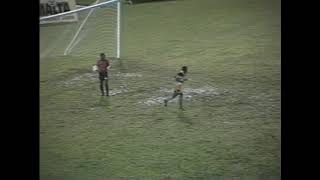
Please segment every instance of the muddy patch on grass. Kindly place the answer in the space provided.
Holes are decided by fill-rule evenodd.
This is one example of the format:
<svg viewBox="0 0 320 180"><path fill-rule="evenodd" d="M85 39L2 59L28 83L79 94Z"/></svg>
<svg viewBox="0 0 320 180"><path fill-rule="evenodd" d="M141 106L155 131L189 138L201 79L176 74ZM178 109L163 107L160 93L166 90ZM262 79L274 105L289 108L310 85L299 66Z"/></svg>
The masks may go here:
<svg viewBox="0 0 320 180"><path fill-rule="evenodd" d="M109 90L109 96L114 96L118 94L125 93L131 91L126 87L128 86L120 86L120 88L118 89L113 89Z"/></svg>
<svg viewBox="0 0 320 180"><path fill-rule="evenodd" d="M85 73L83 74L77 75L70 78L66 80L59 82L59 85L65 87L72 87L77 85L91 83L91 82L95 82L97 79L97 74L95 73Z"/></svg>
<svg viewBox="0 0 320 180"><path fill-rule="evenodd" d="M208 98L216 96L220 94L220 93L217 88L210 86L203 86L205 87L193 88L184 88L183 93L183 101L193 101L198 100L201 98ZM155 105L159 105L163 104L165 99L170 97L173 93L173 89L161 88L160 89L158 93L159 94L163 96L156 96L137 102L140 104L144 104L150 106ZM168 102L171 103L177 103L179 98L180 97L176 97L176 98Z"/></svg>
<svg viewBox="0 0 320 180"><path fill-rule="evenodd" d="M112 76L117 77L127 78L134 77L142 77L142 74L136 73L124 73L119 72L112 74Z"/></svg>
<svg viewBox="0 0 320 180"><path fill-rule="evenodd" d="M85 73L78 75L76 75L66 80L62 81L58 83L59 86L68 87L80 86L83 85L92 83L96 83L99 81L98 78L99 77L98 73L94 72L87 72L89 73ZM109 73L109 78L110 80L115 79L122 79L133 78L142 77L142 74L136 73L122 73L120 72L112 73L113 72ZM116 90L112 93L114 94L118 94L121 92L117 90Z"/></svg>

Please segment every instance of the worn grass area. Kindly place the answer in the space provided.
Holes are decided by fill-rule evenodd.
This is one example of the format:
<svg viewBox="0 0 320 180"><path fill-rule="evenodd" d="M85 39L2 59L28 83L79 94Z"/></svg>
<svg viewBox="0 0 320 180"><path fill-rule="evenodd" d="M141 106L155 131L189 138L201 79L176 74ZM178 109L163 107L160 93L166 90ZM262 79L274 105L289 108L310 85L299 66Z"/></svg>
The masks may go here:
<svg viewBox="0 0 320 180"><path fill-rule="evenodd" d="M97 75L90 70L99 55L89 54L85 56L58 56L59 52L63 51L67 43L72 27L66 28L62 26L40 27L40 50L42 54L40 64L40 179L75 179L79 180L98 179L115 179L119 177L129 177L133 179L163 179L171 177L173 179L201 179L219 177L246 177L246 179L280 179L281 164L280 147L280 131L281 127L280 110L280 2L275 0L182 0L141 4L123 7L123 58L113 61L110 76L111 91L115 96L100 97ZM170 91L173 87L173 77L182 65L188 65L190 80L185 83L186 88L184 105L185 111L179 110L176 102L171 102L168 107L164 108L160 98L171 95ZM87 49L94 51L94 44L87 44ZM61 39L57 39L57 33Z"/></svg>

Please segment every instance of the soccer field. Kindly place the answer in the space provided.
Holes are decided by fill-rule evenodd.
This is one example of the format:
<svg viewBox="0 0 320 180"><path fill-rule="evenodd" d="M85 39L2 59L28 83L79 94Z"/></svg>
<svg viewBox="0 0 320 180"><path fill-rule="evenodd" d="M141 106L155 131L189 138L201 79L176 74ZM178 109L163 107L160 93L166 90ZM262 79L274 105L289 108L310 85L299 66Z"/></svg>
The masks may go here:
<svg viewBox="0 0 320 180"><path fill-rule="evenodd" d="M101 37L91 33L84 34L94 43L79 43L78 54L74 55L62 56L64 50L71 39L76 27L71 24L40 27L40 180L67 179L82 180L115 179L122 177L133 179L213 179L217 177L246 177L246 179L280 179L281 175L281 93L281 1L275 0L177 0L123 6L122 56L120 60L113 59L109 82L111 97L100 97L98 74L91 71L99 56L97 45L103 44ZM171 96L174 85L173 77L184 64L189 68L188 79L184 86L184 111L179 110L177 101L170 102L166 108L163 104L163 98ZM107 22L99 26L91 26L96 30L91 32L98 32L100 27L107 26ZM87 21L104 21L97 16Z"/></svg>

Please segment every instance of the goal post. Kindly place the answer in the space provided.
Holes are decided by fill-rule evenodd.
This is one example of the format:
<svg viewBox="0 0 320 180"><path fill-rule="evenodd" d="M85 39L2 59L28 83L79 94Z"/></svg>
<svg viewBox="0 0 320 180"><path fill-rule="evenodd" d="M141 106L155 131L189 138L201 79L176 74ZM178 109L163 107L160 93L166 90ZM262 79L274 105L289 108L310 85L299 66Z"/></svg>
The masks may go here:
<svg viewBox="0 0 320 180"><path fill-rule="evenodd" d="M47 56L58 56L62 55L81 56L97 56L97 54L104 52L110 57L121 58L121 0L97 0L95 4L77 9L72 10L65 12L42 17L40 17L40 56L44 57ZM59 19L66 19L66 17L78 17L69 22L63 21L59 22Z"/></svg>
<svg viewBox="0 0 320 180"><path fill-rule="evenodd" d="M120 49L121 50L120 46L121 40L120 42L121 32L120 34L121 28L121 24L120 26L121 22L121 2L122 1L118 0L117 5L117 58L120 58L120 51L121 53Z"/></svg>

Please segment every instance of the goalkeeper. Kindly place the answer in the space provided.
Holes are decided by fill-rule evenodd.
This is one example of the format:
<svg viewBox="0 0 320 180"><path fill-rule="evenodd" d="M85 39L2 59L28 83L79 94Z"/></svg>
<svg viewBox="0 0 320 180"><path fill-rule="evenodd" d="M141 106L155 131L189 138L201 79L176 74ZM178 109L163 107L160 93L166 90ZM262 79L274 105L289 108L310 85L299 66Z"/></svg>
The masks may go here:
<svg viewBox="0 0 320 180"><path fill-rule="evenodd" d="M179 104L181 109L183 109L182 104L183 97L182 86L184 82L185 81L187 80L186 76L187 70L187 66L183 66L180 72L175 76L176 86L174 90L174 92L172 96L172 97L165 99L164 102L165 106L167 106L167 103L171 100L178 96L179 94Z"/></svg>
<svg viewBox="0 0 320 180"><path fill-rule="evenodd" d="M100 60L97 61L97 66L99 74L100 85L101 95L103 96L105 95L103 85L105 80L105 84L106 96L109 96L109 92L108 79L108 71L110 67L110 63L108 59L106 59L106 55L103 53L101 53L100 56Z"/></svg>

